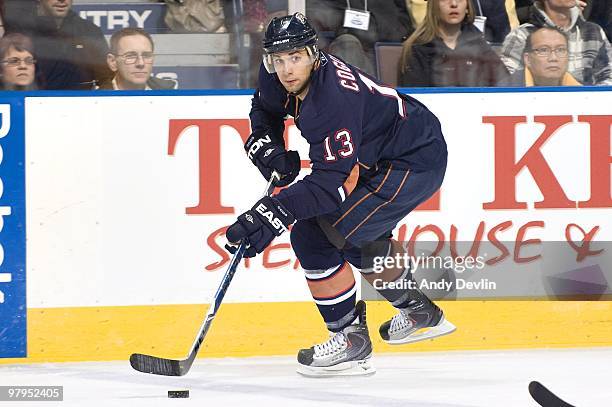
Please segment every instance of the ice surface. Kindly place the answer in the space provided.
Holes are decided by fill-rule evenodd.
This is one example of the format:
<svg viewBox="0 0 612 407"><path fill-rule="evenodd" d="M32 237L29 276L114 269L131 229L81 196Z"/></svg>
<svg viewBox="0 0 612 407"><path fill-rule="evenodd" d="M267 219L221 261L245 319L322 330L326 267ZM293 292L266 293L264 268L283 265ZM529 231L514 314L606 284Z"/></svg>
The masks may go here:
<svg viewBox="0 0 612 407"><path fill-rule="evenodd" d="M130 407L147 406L249 406L254 404L258 407L281 406L394 406L400 407L537 406L528 393L527 386L531 380L538 380L569 403L580 407L612 405L612 347L580 350L530 350L413 353L375 355L373 360L378 372L370 377L322 378L316 379L304 378L295 373L295 362L293 357L264 357L237 359L197 359L191 371L184 377L164 377L145 374L132 370L128 361L106 362L0 365L0 385L64 385L64 402L18 402L15 406L126 406ZM190 399L168 399L167 390L190 389Z"/></svg>

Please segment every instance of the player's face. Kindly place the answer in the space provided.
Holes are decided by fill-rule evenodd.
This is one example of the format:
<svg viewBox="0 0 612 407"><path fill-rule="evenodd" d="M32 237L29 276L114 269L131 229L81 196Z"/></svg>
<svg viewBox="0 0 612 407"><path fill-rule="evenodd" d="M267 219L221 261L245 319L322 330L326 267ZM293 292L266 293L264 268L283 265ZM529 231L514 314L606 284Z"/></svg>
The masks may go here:
<svg viewBox="0 0 612 407"><path fill-rule="evenodd" d="M35 62L31 53L25 50L19 51L11 46L5 55L2 61L2 67L3 81L6 86L28 86L33 83L35 75Z"/></svg>
<svg viewBox="0 0 612 407"><path fill-rule="evenodd" d="M439 0L440 15L440 19L442 23L449 25L456 25L461 24L464 19L466 15L467 9L467 0Z"/></svg>
<svg viewBox="0 0 612 407"><path fill-rule="evenodd" d="M272 54L272 63L280 81L288 92L296 92L303 88L309 79L313 66L313 62L311 57L305 49L301 50Z"/></svg>
<svg viewBox="0 0 612 407"><path fill-rule="evenodd" d="M154 57L152 45L148 39L141 35L130 35L120 39L117 45L117 55L109 54L108 59L109 66L116 74L116 79L121 88L130 89L145 89L147 81L151 75L153 66Z"/></svg>
<svg viewBox="0 0 612 407"><path fill-rule="evenodd" d="M567 41L563 35L552 30L540 30L532 35L531 39L532 45L532 50L524 56L525 64L529 69L536 80L540 79L551 80L560 80L567 70L568 64L568 54Z"/></svg>
<svg viewBox="0 0 612 407"><path fill-rule="evenodd" d="M45 15L52 17L59 18L65 18L72 6L73 0L40 0L40 4L41 8Z"/></svg>

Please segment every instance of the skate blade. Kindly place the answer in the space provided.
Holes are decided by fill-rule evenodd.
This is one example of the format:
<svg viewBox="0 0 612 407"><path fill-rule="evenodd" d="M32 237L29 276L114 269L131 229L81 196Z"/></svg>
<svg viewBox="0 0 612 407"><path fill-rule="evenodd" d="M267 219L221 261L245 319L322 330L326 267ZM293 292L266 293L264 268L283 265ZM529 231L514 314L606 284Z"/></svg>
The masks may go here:
<svg viewBox="0 0 612 407"><path fill-rule="evenodd" d="M387 343L392 345L396 345L416 342L434 338L441 336L447 335L455 331L456 327L451 323L444 318L439 324L434 327L424 328L416 331L412 334L406 337L401 339L390 340L384 341Z"/></svg>
<svg viewBox="0 0 612 407"><path fill-rule="evenodd" d="M370 358L358 361L345 362L329 367L314 367L299 365L296 371L302 376L314 378L349 376L369 376L374 374L376 370L371 363Z"/></svg>

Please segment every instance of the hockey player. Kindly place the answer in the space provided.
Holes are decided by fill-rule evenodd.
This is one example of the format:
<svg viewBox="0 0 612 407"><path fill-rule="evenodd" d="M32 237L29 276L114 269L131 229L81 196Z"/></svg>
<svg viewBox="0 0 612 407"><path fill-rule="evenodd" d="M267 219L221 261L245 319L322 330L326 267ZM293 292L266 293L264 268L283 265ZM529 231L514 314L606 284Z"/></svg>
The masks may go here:
<svg viewBox="0 0 612 407"><path fill-rule="evenodd" d="M411 280L411 270L393 267L374 274L372 264L373 257L403 253L403 247L391 238L391 232L400 220L440 188L448 161L446 146L438 119L421 103L386 86L336 57L318 50L316 33L301 13L274 19L268 25L263 42L264 54L259 76L259 87L254 94L250 115L252 132L245 145L247 156L267 179L275 171L281 175L279 186L292 184L300 169L300 159L296 151L286 151L283 136L285 116L293 116L295 123L308 143L312 172L303 179L289 186L274 196L261 199L227 229L228 250L235 252L236 244L246 238L248 245L245 256L252 257L261 252L292 224L291 243L305 273L308 286L330 333L329 340L298 352L298 372L309 376L370 374L375 371L369 361L373 349L366 322L365 302L356 302L356 284L350 265L355 266L370 283L377 278L396 283ZM382 289L378 292L396 307L399 313L380 327L380 334L386 342L396 344L412 342L449 333L456 328L444 318L443 312L418 289Z"/></svg>

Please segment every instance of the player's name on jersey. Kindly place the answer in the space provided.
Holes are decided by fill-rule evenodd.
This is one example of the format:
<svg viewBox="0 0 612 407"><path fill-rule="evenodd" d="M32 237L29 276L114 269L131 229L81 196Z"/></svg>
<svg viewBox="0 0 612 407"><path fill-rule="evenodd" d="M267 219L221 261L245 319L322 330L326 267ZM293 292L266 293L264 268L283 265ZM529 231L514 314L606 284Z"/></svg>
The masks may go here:
<svg viewBox="0 0 612 407"><path fill-rule="evenodd" d="M441 280L431 281L423 278L421 281L408 280L404 280L389 282L383 281L383 279L374 279L373 284L374 288L378 290L391 289L402 289L400 290L418 288L422 290L443 290L449 292L456 290L497 290L497 283L485 278L477 280L471 281L459 278L454 281L449 281Z"/></svg>

